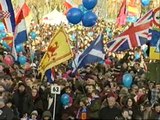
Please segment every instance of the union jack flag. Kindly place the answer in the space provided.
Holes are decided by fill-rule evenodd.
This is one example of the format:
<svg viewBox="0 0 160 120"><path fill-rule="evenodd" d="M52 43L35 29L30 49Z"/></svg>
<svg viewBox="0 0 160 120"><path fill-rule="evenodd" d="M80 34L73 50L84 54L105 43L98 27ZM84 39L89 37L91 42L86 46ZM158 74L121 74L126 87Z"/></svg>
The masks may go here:
<svg viewBox="0 0 160 120"><path fill-rule="evenodd" d="M7 18L11 17L10 16L10 13L7 11L0 11L0 20Z"/></svg>
<svg viewBox="0 0 160 120"><path fill-rule="evenodd" d="M111 40L108 44L107 42L107 46L109 49L109 51L115 52L119 51L123 51L125 50L134 48L140 46L144 44L149 40L151 39L151 34L149 30L150 30L152 26L153 16L153 11L151 10L142 17L135 23L131 25L128 29L121 34L112 41Z"/></svg>

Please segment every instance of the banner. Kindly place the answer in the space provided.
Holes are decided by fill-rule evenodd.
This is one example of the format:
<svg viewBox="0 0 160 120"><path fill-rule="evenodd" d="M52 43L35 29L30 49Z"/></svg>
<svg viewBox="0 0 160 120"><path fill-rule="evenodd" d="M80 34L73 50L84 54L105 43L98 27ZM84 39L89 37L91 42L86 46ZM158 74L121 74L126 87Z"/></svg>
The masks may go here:
<svg viewBox="0 0 160 120"><path fill-rule="evenodd" d="M58 65L68 60L72 57L72 52L70 48L68 37L62 28L52 37L51 41L48 47L46 52L41 61L39 67L39 73L41 73L43 78L45 72L49 69L53 68L53 67Z"/></svg>

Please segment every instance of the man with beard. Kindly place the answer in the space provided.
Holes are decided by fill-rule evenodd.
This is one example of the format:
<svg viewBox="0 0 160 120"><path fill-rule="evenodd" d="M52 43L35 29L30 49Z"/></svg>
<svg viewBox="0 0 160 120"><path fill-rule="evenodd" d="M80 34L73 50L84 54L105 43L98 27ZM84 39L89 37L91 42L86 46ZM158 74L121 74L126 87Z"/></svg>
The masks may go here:
<svg viewBox="0 0 160 120"><path fill-rule="evenodd" d="M13 102L16 107L17 107L20 114L20 117L23 117L25 115L30 115L30 114L32 111L33 107L33 103L31 95L32 94L28 91L26 91L26 85L22 82L21 81L18 85L18 89L13 95Z"/></svg>

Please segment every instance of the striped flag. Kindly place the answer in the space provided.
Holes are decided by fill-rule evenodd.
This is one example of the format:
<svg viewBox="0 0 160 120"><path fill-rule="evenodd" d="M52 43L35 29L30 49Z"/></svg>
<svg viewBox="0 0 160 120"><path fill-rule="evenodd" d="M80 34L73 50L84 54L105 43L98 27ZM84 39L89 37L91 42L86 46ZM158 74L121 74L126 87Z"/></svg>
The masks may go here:
<svg viewBox="0 0 160 120"><path fill-rule="evenodd" d="M25 3L20 10L18 12L16 16L16 27L15 38L14 42L16 46L17 45L25 42L26 40L27 42L27 31L25 18L28 16L29 16L30 10L29 8Z"/></svg>
<svg viewBox="0 0 160 120"><path fill-rule="evenodd" d="M5 11L5 16L4 14L5 18L4 17L3 22L6 28L7 32L9 32L14 33L16 24L15 21L15 17L13 8L11 0L0 0L0 10L3 11L3 15ZM10 16L8 16L9 13Z"/></svg>
<svg viewBox="0 0 160 120"><path fill-rule="evenodd" d="M133 23L137 21L137 17L138 19L140 17L140 13L141 13L139 10L138 6L139 4L138 5L137 0L130 0L130 1L127 7L127 20L128 22L132 22Z"/></svg>
<svg viewBox="0 0 160 120"><path fill-rule="evenodd" d="M18 12L15 19L16 19L16 26L14 34L14 36L13 41L14 39L12 53L15 58L15 60L17 60L17 56L16 49L15 50L16 45L24 43L26 41L27 41L28 38L27 33L26 23L25 19L28 15L29 17L30 10L28 6L24 3L20 10Z"/></svg>

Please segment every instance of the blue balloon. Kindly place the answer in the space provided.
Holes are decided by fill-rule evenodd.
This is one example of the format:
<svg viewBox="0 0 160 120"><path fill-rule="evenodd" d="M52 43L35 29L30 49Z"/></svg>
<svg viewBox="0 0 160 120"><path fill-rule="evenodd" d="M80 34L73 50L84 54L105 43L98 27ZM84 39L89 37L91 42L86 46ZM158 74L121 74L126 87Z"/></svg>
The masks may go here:
<svg viewBox="0 0 160 120"><path fill-rule="evenodd" d="M97 16L95 15L96 14L91 11L90 11L86 13L85 13L82 19L83 26L87 27L91 27L95 25L97 20Z"/></svg>
<svg viewBox="0 0 160 120"><path fill-rule="evenodd" d="M137 21L137 17L133 16L129 16L128 18L127 16L127 22L135 23Z"/></svg>
<svg viewBox="0 0 160 120"><path fill-rule="evenodd" d="M82 20L83 14L81 10L77 8L74 8L70 9L67 13L67 18L69 22L73 24L77 24Z"/></svg>
<svg viewBox="0 0 160 120"><path fill-rule="evenodd" d="M88 10L90 10L94 8L97 4L97 0L83 0L83 6Z"/></svg>
<svg viewBox="0 0 160 120"><path fill-rule="evenodd" d="M34 32L31 32L30 34L32 39L35 40L37 36L38 35Z"/></svg>
<svg viewBox="0 0 160 120"><path fill-rule="evenodd" d="M21 65L25 65L27 60L28 59L24 56L20 56L18 59L18 61L20 64Z"/></svg>
<svg viewBox="0 0 160 120"><path fill-rule="evenodd" d="M2 44L5 48L10 49L12 48L4 41L3 40Z"/></svg>
<svg viewBox="0 0 160 120"><path fill-rule="evenodd" d="M16 51L19 52L23 52L24 50L23 44L19 44L17 45L16 46Z"/></svg>
<svg viewBox="0 0 160 120"><path fill-rule="evenodd" d="M5 31L5 27L3 23L1 21L0 24L0 32L4 32Z"/></svg>
<svg viewBox="0 0 160 120"><path fill-rule="evenodd" d="M84 14L88 11L83 5L79 5L79 7L78 7Z"/></svg>
<svg viewBox="0 0 160 120"><path fill-rule="evenodd" d="M139 53L135 53L135 60L141 59L140 58L140 54Z"/></svg>
<svg viewBox="0 0 160 120"><path fill-rule="evenodd" d="M130 88L133 80L133 78L131 74L124 74L123 77L123 85L128 88Z"/></svg>
<svg viewBox="0 0 160 120"><path fill-rule="evenodd" d="M142 5L144 6L148 6L150 4L150 0L141 0Z"/></svg>
<svg viewBox="0 0 160 120"><path fill-rule="evenodd" d="M70 98L68 94L63 94L61 97L61 102L63 105L64 106L68 105L70 102Z"/></svg>
<svg viewBox="0 0 160 120"><path fill-rule="evenodd" d="M2 38L5 38L7 34L4 32L1 33Z"/></svg>

